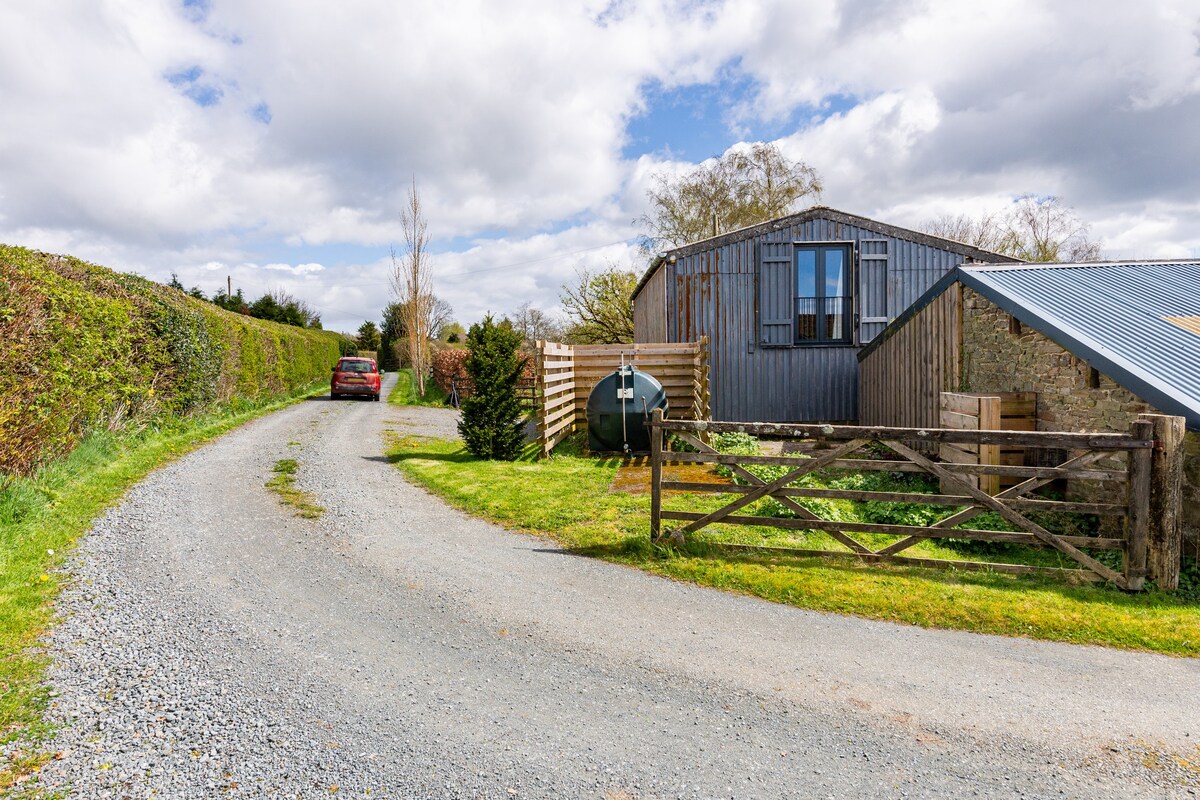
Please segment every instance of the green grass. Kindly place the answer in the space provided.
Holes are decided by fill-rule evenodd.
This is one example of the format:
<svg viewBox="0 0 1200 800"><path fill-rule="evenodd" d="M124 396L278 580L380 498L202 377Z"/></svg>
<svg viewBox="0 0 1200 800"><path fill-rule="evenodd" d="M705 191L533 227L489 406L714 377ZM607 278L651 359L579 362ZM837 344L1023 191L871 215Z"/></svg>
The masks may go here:
<svg viewBox="0 0 1200 800"><path fill-rule="evenodd" d="M152 470L243 423L315 393L311 387L282 398L256 403L243 402L220 412L180 419L165 425L125 434L100 433L89 436L68 457L44 467L33 478L12 480L0 492L0 745L19 740L30 746L0 762L0 792L8 790L47 758L35 746L49 730L41 717L48 697L41 683L48 660L38 641L52 623L52 604L67 576L58 571L78 539L89 529L94 519Z"/></svg>
<svg viewBox="0 0 1200 800"><path fill-rule="evenodd" d="M537 462L533 446L517 462L487 462L473 459L458 442L400 437L388 449L393 463L407 476L467 512L510 527L549 536L573 552L627 564L671 578L752 595L799 607L935 627L1161 652L1181 656L1200 656L1200 601L1157 591L1130 595L1106 586L1073 585L1053 576L1027 576L917 568L754 552L730 553L702 537L680 549L655 547L648 542L649 496L608 492L620 461L588 458L567 451ZM735 535L820 546L825 534L800 535L763 528L741 528ZM702 510L721 499L668 495L664 506ZM962 557L944 546L925 542L922 556ZM731 531L714 526L713 538L731 539ZM971 552L970 559L981 560L988 556Z"/></svg>
<svg viewBox="0 0 1200 800"><path fill-rule="evenodd" d="M314 519L319 518L325 509L317 504L312 493L295 488L294 476L300 464L294 459L281 459L273 467L274 477L267 481L266 488L278 495L283 504L294 509L295 515L303 518Z"/></svg>
<svg viewBox="0 0 1200 800"><path fill-rule="evenodd" d="M415 377L412 368L396 370L397 380L387 399L388 404L403 406L408 405L445 407L449 405L449 399L446 393L435 383L431 380L426 380L426 394L422 397L418 395Z"/></svg>

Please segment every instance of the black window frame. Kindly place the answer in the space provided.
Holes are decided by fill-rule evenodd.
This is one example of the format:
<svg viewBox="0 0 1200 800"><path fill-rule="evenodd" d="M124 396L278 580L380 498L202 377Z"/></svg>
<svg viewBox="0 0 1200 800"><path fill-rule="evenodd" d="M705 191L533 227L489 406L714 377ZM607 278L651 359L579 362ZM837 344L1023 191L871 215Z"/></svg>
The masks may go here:
<svg viewBox="0 0 1200 800"><path fill-rule="evenodd" d="M795 293L792 299L794 327L793 332L793 347L853 346L855 342L854 327L855 288L856 284L855 249L854 242L793 242L792 267ZM802 301L813 301L825 307L825 315L829 310L828 301L833 298L826 294L825 251L838 250L843 253L843 271L842 282L844 294L840 296L841 300L842 332L840 336L829 336L825 325L815 325L816 338L800 338L804 327L801 323ZM799 264L801 252L817 252L815 267L815 286L818 295L800 295Z"/></svg>

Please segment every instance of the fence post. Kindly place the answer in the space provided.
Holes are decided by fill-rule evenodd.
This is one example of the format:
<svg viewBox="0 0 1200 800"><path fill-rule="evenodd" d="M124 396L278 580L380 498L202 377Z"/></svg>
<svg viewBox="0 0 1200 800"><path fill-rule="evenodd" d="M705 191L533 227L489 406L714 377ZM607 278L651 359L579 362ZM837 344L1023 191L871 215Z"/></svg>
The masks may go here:
<svg viewBox="0 0 1200 800"><path fill-rule="evenodd" d="M1137 419L1152 424L1155 443L1152 458L1149 503L1149 575L1161 589L1174 590L1178 588L1182 542L1182 532L1180 522L1183 463L1183 446L1187 423L1183 417L1141 413Z"/></svg>
<svg viewBox="0 0 1200 800"><path fill-rule="evenodd" d="M1150 523L1150 502L1153 449L1140 447L1129 451L1128 498L1129 514L1127 524L1126 547L1124 565L1125 589L1136 591L1143 589L1146 572ZM1139 419L1132 424L1130 434L1136 439L1153 439L1153 426L1151 422Z"/></svg>
<svg viewBox="0 0 1200 800"><path fill-rule="evenodd" d="M661 488L663 445L663 413L661 408L655 408L652 413L652 418L650 422L651 464L651 514L650 533L652 542L660 538L661 532Z"/></svg>

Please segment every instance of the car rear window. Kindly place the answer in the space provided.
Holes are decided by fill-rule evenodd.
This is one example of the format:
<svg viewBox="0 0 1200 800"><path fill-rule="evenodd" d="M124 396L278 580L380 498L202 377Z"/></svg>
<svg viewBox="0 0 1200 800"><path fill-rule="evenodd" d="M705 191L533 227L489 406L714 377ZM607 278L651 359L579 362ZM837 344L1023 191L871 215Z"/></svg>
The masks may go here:
<svg viewBox="0 0 1200 800"><path fill-rule="evenodd" d="M367 373L372 372L372 367L370 362L362 361L342 361L339 365L338 371L343 372Z"/></svg>

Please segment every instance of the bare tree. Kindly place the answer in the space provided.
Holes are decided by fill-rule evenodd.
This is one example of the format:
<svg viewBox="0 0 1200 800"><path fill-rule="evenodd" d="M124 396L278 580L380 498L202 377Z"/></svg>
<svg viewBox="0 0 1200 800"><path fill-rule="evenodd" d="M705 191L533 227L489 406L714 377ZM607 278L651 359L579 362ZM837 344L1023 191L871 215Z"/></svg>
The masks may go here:
<svg viewBox="0 0 1200 800"><path fill-rule="evenodd" d="M814 168L802 162L788 160L773 143L756 143L747 150L734 150L721 157L704 162L681 177L660 173L653 176L654 185L647 193L652 210L640 219L648 231L643 238L643 246L648 250L668 245L677 246L782 216L794 210L798 200L808 196L818 199L823 186Z"/></svg>
<svg viewBox="0 0 1200 800"><path fill-rule="evenodd" d="M1007 253L1023 260L1033 262L1072 262L1097 260L1101 254L1101 244L1088 236L1090 226L1079 219L1072 208L1064 205L1057 196L1039 197L1025 195L1017 199L1014 209L1009 214L1009 240Z"/></svg>
<svg viewBox="0 0 1200 800"><path fill-rule="evenodd" d="M1041 197L1027 194L1017 198L1008 210L986 212L976 219L967 215L946 215L925 223L921 228L926 232L1029 262L1072 262L1096 260L1101 257L1101 243L1089 238L1089 225L1078 218L1073 209L1054 196Z"/></svg>
<svg viewBox="0 0 1200 800"><path fill-rule="evenodd" d="M569 320L565 335L571 342L602 344L628 343L633 341L634 325L631 297L638 280L637 272L622 269L614 264L604 271L592 272L580 267L575 285L563 284L560 297Z"/></svg>
<svg viewBox="0 0 1200 800"><path fill-rule="evenodd" d="M418 393L423 397L430 360L429 341L432 332L431 319L435 302L431 289L431 268L427 249L429 238L420 198L414 177L407 204L401 212L401 220L405 241L405 250L402 258L398 259L393 249L391 282L393 291L402 307L403 324L406 332L409 358L417 383Z"/></svg>
<svg viewBox="0 0 1200 800"><path fill-rule="evenodd" d="M555 341L563 339L563 326L560 320L554 316L537 308L526 302L519 307L512 317L506 317L510 322L514 330L522 336L524 346L529 347L539 340Z"/></svg>

